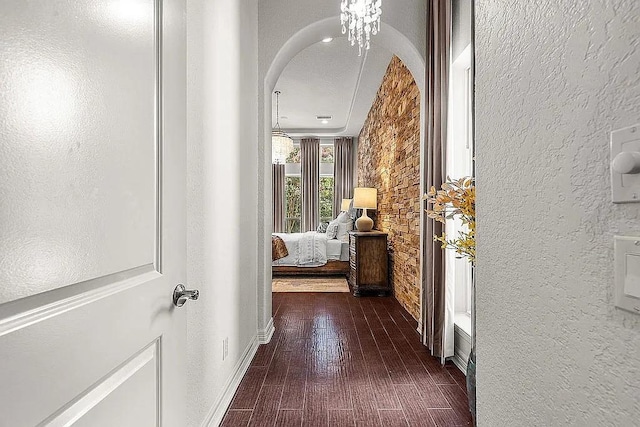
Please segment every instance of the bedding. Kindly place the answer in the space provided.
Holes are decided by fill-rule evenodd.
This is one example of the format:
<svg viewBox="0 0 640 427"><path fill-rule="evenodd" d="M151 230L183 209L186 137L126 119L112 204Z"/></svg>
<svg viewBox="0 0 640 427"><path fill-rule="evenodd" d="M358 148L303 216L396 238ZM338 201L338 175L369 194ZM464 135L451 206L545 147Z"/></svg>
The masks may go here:
<svg viewBox="0 0 640 427"><path fill-rule="evenodd" d="M327 259L337 261L349 261L348 242L345 242L333 239L334 240L327 240Z"/></svg>
<svg viewBox="0 0 640 427"><path fill-rule="evenodd" d="M280 259L273 262L273 265L308 267L318 267L326 264L327 260L327 237L325 233L311 232L302 233L282 234L274 234L283 240L287 248L288 255Z"/></svg>
<svg viewBox="0 0 640 427"><path fill-rule="evenodd" d="M348 232L353 229L353 222L349 216L347 212L342 212L332 221L331 221L327 227L326 233L328 239L337 239L343 241L348 241Z"/></svg>
<svg viewBox="0 0 640 427"><path fill-rule="evenodd" d="M285 243L280 237L276 236L272 236L272 262L285 257L289 254Z"/></svg>
<svg viewBox="0 0 640 427"><path fill-rule="evenodd" d="M351 222L347 223L339 223L336 235L336 239L342 242L348 242L349 238L349 233L347 232L352 231L353 227Z"/></svg>
<svg viewBox="0 0 640 427"><path fill-rule="evenodd" d="M347 212L342 212L326 226L326 232L320 232L320 226L318 232L311 231L303 233L273 233L274 238L284 242L288 255L278 258L272 256L273 266L300 267L318 267L323 266L329 261L349 261L349 233L353 228L353 222Z"/></svg>
<svg viewBox="0 0 640 427"><path fill-rule="evenodd" d="M280 238L286 246L288 255L273 261L272 266L285 266L316 267L325 265L327 261L349 261L349 246L348 242L332 239L327 239L324 233L309 232L305 233L296 233L290 234L278 233L273 236Z"/></svg>
<svg viewBox="0 0 640 427"><path fill-rule="evenodd" d="M326 264L327 259L326 254L326 244L327 238L320 233L314 232L307 232L302 235L299 241L298 248L299 257L298 261L300 265L322 265Z"/></svg>
<svg viewBox="0 0 640 427"><path fill-rule="evenodd" d="M337 236L338 229L339 225L339 223L333 221L329 223L327 227L326 232L327 239L335 239Z"/></svg>

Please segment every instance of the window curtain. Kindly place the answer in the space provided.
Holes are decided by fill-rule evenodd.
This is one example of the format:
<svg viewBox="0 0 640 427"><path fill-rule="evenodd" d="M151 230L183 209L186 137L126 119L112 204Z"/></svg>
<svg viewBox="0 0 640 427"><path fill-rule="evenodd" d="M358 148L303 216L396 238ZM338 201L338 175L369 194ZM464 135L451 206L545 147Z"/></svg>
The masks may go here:
<svg viewBox="0 0 640 427"><path fill-rule="evenodd" d="M285 164L272 164L273 190L273 231L277 233L281 233L285 231Z"/></svg>
<svg viewBox="0 0 640 427"><path fill-rule="evenodd" d="M343 137L334 139L334 195L333 208L334 218L340 212L342 200L352 198L354 169L353 160L353 137Z"/></svg>
<svg viewBox="0 0 640 427"><path fill-rule="evenodd" d="M320 151L320 141L316 138L305 138L301 140L300 148L301 158L301 174L302 218L301 231L315 231L319 224L319 201L320 175L319 171Z"/></svg>
<svg viewBox="0 0 640 427"><path fill-rule="evenodd" d="M445 165L445 151L447 136L447 121L451 35L451 19L452 11L451 0L427 0L427 39L426 88L426 103L428 107L426 128L425 173L426 188L440 188L446 176ZM434 233L440 235L443 230L442 224L424 215L424 222L423 281L422 322L423 342L430 350L433 355L443 361L454 354L453 338L454 334L454 308L453 294L446 288L444 255L439 243L433 240Z"/></svg>

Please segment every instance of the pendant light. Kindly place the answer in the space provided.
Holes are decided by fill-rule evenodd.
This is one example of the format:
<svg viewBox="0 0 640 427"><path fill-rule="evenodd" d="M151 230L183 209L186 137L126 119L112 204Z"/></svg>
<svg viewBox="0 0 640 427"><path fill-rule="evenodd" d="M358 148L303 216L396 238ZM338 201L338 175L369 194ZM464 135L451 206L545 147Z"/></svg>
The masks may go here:
<svg viewBox="0 0 640 427"><path fill-rule="evenodd" d="M278 164L285 163L288 156L293 149L293 141L285 132L281 130L279 123L279 99L280 91L275 91L276 99L276 124L272 131L272 163Z"/></svg>

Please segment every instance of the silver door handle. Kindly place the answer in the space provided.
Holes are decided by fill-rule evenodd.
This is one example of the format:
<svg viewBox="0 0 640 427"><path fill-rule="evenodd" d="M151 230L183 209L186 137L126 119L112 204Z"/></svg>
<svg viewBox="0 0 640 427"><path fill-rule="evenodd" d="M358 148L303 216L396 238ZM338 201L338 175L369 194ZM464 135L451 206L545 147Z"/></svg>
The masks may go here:
<svg viewBox="0 0 640 427"><path fill-rule="evenodd" d="M197 300L199 297L199 290L187 290L184 285L178 284L174 290L173 295L173 302L175 306L180 307L184 305L187 300Z"/></svg>

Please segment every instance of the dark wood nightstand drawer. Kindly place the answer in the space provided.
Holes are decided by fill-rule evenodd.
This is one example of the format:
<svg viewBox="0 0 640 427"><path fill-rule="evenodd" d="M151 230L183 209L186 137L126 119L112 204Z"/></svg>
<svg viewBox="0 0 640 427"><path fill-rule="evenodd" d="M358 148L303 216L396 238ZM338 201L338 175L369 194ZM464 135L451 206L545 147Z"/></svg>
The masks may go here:
<svg viewBox="0 0 640 427"><path fill-rule="evenodd" d="M353 295L358 296L367 293L373 293L381 295L385 295L391 292L388 276L387 234L379 231L365 232L356 232L350 232L350 266L349 285Z"/></svg>

